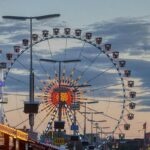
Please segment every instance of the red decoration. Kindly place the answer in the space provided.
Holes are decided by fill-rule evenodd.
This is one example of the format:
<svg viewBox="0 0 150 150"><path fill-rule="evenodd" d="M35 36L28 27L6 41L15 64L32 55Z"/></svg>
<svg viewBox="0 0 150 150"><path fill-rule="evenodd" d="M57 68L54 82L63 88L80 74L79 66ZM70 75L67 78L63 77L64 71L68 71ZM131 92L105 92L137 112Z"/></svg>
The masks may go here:
<svg viewBox="0 0 150 150"><path fill-rule="evenodd" d="M67 91L65 92L60 92L60 101L67 104L67 105L71 105L72 101L72 92L71 91ZM53 91L51 94L51 100L54 105L57 105L59 102L59 92Z"/></svg>

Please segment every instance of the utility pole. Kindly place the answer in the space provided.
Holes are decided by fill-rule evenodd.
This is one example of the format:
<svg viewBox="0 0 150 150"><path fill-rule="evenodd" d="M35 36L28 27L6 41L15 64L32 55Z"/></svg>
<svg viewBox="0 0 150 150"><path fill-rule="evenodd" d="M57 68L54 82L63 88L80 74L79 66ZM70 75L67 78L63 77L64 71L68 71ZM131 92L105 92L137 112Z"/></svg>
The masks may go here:
<svg viewBox="0 0 150 150"><path fill-rule="evenodd" d="M86 112L87 114L91 114L91 120L87 120L91 122L91 144L93 144L93 122L98 122L98 121L93 120L93 114L103 114L104 112ZM99 122L100 122L100 121Z"/></svg>
<svg viewBox="0 0 150 150"><path fill-rule="evenodd" d="M84 114L84 126L83 133L85 139L86 136L86 118L87 120L86 113L87 115L86 106L88 104L94 104L99 102L97 101L90 101L88 102L80 102L80 104L84 104L84 112L82 112L80 113Z"/></svg>

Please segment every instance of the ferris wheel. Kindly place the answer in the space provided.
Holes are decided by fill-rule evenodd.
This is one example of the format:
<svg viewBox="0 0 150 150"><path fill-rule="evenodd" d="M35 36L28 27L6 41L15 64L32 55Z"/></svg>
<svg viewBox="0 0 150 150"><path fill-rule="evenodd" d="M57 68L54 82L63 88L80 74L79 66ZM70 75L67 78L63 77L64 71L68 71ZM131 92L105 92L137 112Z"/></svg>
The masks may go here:
<svg viewBox="0 0 150 150"><path fill-rule="evenodd" d="M107 135L113 135L119 131L119 137L123 139L125 131L130 129L130 122L134 117L133 110L135 107L134 99L136 96L136 92L132 90L134 82L130 76L132 71L126 68L126 61L121 58L119 54L119 51L113 50L113 46L109 43L103 43L102 37L94 37L91 32L82 33L82 30L78 29L73 30L69 28L60 29L58 28L54 28L51 30L44 30L39 34L32 34L32 48L33 53L32 57L33 61L34 83L34 100L39 102L39 107L38 111L34 116L34 131L39 133L48 132L49 130L53 130L55 121L60 120L64 121L66 133L72 133L71 128L74 123L76 123L78 128L77 129L79 133L83 133L98 132ZM11 126L17 128L22 128L25 126L29 129L29 118L28 114L24 113L24 105L29 99L29 93L30 55L30 44L29 39L25 38L20 43L16 43L10 51L8 52L3 51L2 55L4 59L2 63L6 63L6 68L4 72L4 78L5 84L3 96L8 98L8 104L3 106L4 112L4 121ZM96 131L93 130L95 126Z"/></svg>

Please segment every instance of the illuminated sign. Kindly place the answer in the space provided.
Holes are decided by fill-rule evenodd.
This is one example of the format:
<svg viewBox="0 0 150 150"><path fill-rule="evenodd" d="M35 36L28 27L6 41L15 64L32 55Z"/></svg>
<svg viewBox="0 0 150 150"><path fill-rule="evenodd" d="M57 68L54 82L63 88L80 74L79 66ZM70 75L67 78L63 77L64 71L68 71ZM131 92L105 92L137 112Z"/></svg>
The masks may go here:
<svg viewBox="0 0 150 150"><path fill-rule="evenodd" d="M72 124L71 126L71 130L74 130L75 131L79 129L78 126L79 125Z"/></svg>
<svg viewBox="0 0 150 150"><path fill-rule="evenodd" d="M54 141L55 144L58 145L63 145L65 142L64 138L56 138Z"/></svg>
<svg viewBox="0 0 150 150"><path fill-rule="evenodd" d="M80 103L78 102L73 102L71 105L71 109L74 110L80 110Z"/></svg>
<svg viewBox="0 0 150 150"><path fill-rule="evenodd" d="M4 86L6 84L2 81L0 81L0 87Z"/></svg>
<svg viewBox="0 0 150 150"><path fill-rule="evenodd" d="M61 89L58 88L54 89L54 90L51 95L51 98L47 97L50 99L51 99L53 104L56 105L59 103L59 99L60 97L60 101L63 103L66 103L67 105L71 105L72 101L72 92L68 89L63 88L65 89L61 88L63 89Z"/></svg>
<svg viewBox="0 0 150 150"><path fill-rule="evenodd" d="M0 146L3 145L4 145L4 134L2 133L0 133Z"/></svg>
<svg viewBox="0 0 150 150"><path fill-rule="evenodd" d="M9 127L5 125L0 124L0 132L7 134L13 137L21 140L26 141L28 140L28 134L19 130Z"/></svg>
<svg viewBox="0 0 150 150"><path fill-rule="evenodd" d="M17 136L15 136L19 139L24 140L22 141L27 141L28 139L28 134L19 130L17 130Z"/></svg>

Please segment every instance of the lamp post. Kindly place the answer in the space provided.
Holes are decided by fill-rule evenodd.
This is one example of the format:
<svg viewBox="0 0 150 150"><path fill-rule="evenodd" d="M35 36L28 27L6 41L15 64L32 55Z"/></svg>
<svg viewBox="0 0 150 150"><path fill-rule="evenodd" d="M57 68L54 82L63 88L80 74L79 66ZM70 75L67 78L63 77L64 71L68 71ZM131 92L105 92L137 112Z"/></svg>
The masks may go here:
<svg viewBox="0 0 150 150"><path fill-rule="evenodd" d="M97 120L97 121L96 120L92 120L92 119L88 121L90 121L94 123L95 122L95 127L91 126L91 128L96 128L96 134L97 134L97 130L100 127L98 125L99 122L103 123L103 122L107 122L107 120ZM92 130L91 131L92 131ZM92 133L93 133L93 132Z"/></svg>
<svg viewBox="0 0 150 150"><path fill-rule="evenodd" d="M29 102L33 104L34 104L34 76L33 67L32 52L32 21L33 19L40 20L51 18L59 17L61 15L59 14L49 14L51 15L36 16L32 17L22 16L2 16L3 19L8 19L17 20L24 21L29 20L30 24L30 75L29 80L30 84L29 93ZM31 133L33 131L34 121L34 113L29 113L29 121Z"/></svg>
<svg viewBox="0 0 150 150"><path fill-rule="evenodd" d="M102 129L109 129L111 127L101 127L97 126L98 129L100 129L100 132L97 132L101 134L100 138L102 139L102 134L106 134L104 133L103 133Z"/></svg>
<svg viewBox="0 0 150 150"><path fill-rule="evenodd" d="M61 121L62 120L61 117L62 116L61 111L61 64L64 63L69 63L78 62L82 61L78 59L66 60L58 60L44 59L40 59L40 61L42 61L54 63L59 63L59 79L58 80L59 84L58 82L59 94L59 106L58 117L58 121Z"/></svg>
<svg viewBox="0 0 150 150"><path fill-rule="evenodd" d="M81 104L85 104L84 109L85 107L84 112L80 112L84 114L84 129L83 134L85 138L86 134L86 113L87 115L86 106L88 104L94 104L99 102L97 101L92 101L88 102L80 102Z"/></svg>
<svg viewBox="0 0 150 150"><path fill-rule="evenodd" d="M91 143L93 143L93 139L92 141L93 137L92 139L93 135L93 122L97 122L94 120L93 119L93 114L103 114L105 112L86 112L87 114L91 114L91 120L87 120L91 122ZM102 121L101 120L101 122L102 122Z"/></svg>

